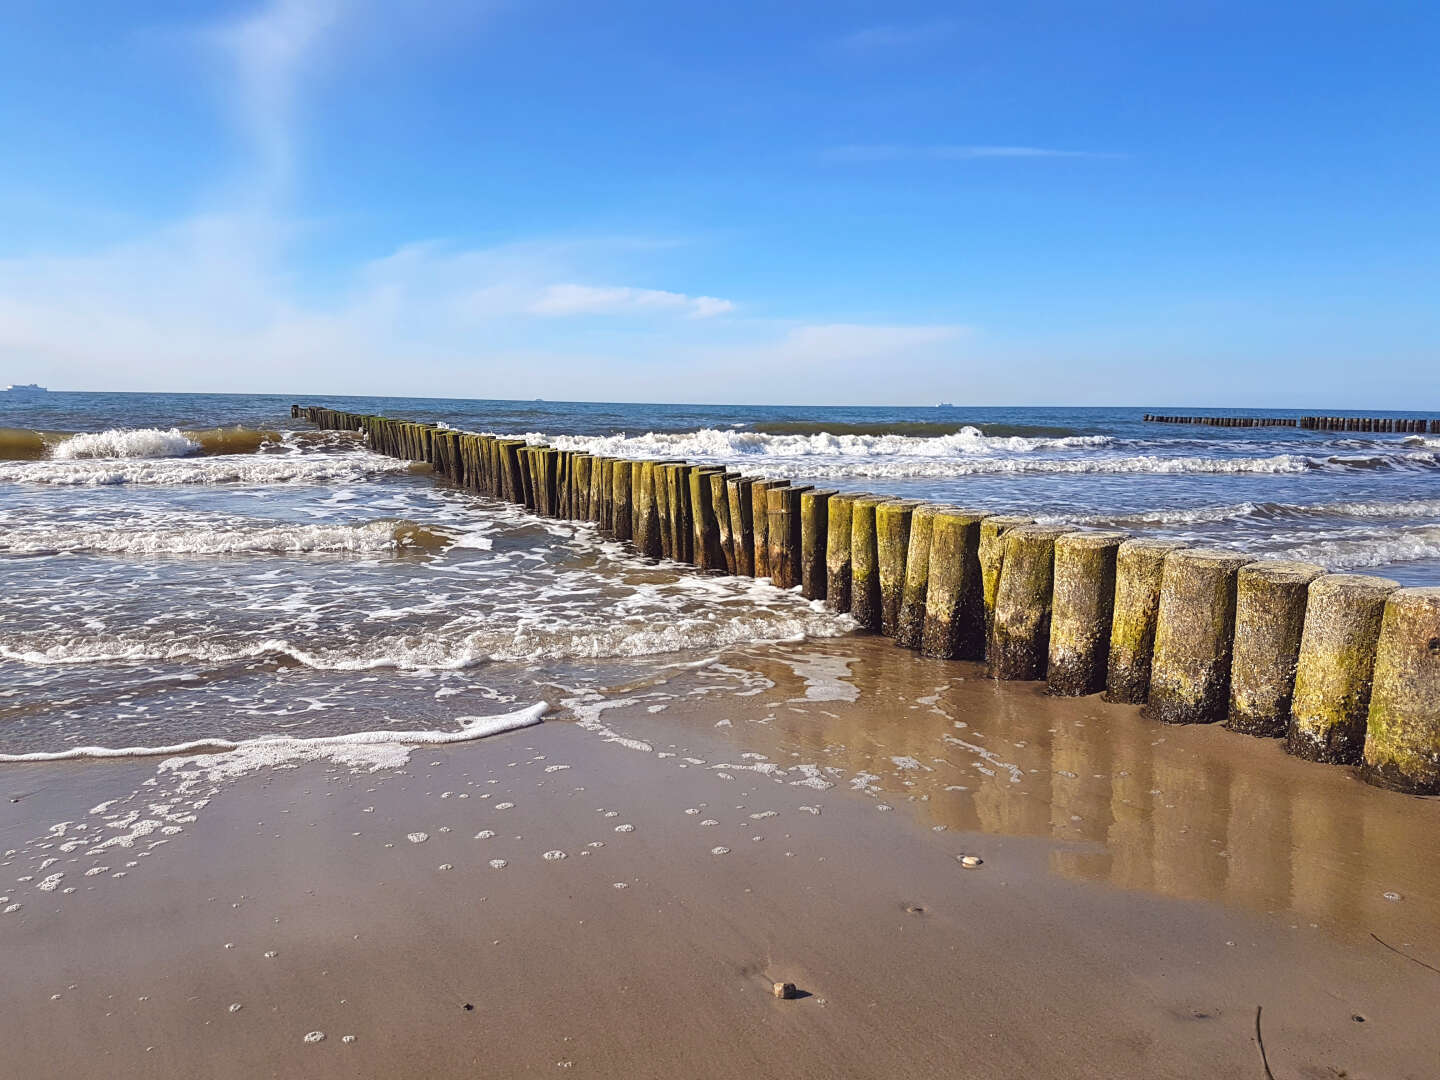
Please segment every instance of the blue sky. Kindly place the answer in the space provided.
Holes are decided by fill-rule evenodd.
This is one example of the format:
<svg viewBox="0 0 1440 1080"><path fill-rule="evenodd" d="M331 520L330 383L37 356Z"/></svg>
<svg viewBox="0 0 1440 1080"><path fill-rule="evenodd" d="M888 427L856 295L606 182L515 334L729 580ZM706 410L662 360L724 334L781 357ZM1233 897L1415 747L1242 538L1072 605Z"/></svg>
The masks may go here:
<svg viewBox="0 0 1440 1080"><path fill-rule="evenodd" d="M1094 404L1440 408L1440 184L1440 66L1433 62L1440 12L1433 4L1074 3L636 3L325 0L91 3L9 0L0 66L0 382L40 380L56 388L430 394L464 397L834 403Z"/></svg>

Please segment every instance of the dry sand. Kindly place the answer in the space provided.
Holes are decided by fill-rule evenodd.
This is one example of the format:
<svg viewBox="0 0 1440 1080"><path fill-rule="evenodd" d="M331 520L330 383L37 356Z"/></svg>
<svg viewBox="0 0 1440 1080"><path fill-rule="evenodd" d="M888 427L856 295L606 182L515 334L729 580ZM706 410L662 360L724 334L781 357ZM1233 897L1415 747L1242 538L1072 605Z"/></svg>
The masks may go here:
<svg viewBox="0 0 1440 1080"><path fill-rule="evenodd" d="M1440 804L1369 789L1338 769L1288 759L1276 744L1212 729L1165 729L1097 699L1054 701L1034 685L994 684L969 665L924 662L875 638L728 653L722 664L623 690L613 708L560 711L543 725L472 744L416 751L405 768L368 771L327 763L258 771L219 783L158 770L156 761L10 767L0 774L0 908L22 905L0 916L0 1076L11 1077L1086 1077L1264 1077L1255 1012L1274 1077L1437 1077L1439 1063L1440 953ZM136 833L129 810L161 827L89 855L106 838ZM771 995L780 979L800 987L797 1001Z"/></svg>

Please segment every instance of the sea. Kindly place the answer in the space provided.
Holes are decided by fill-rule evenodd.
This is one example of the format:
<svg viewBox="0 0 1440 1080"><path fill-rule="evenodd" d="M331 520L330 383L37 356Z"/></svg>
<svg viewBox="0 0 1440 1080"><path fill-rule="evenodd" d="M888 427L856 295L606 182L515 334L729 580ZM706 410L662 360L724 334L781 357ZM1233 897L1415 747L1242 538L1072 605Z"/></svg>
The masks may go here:
<svg viewBox="0 0 1440 1080"><path fill-rule="evenodd" d="M723 406L353 397L56 392L0 402L0 762L218 750L260 742L284 748L332 741L455 740L535 719L546 703L586 707L671 671L719 661L727 650L853 635L851 620L764 581L706 574L640 557L587 524L550 521L443 483L420 467L369 452L357 433L319 432L289 415L292 402L432 422L605 454L724 462L747 473L1003 511L1320 563L1331 570L1382 574L1406 584L1440 584L1440 437L1145 423L1142 412L1178 409Z"/></svg>

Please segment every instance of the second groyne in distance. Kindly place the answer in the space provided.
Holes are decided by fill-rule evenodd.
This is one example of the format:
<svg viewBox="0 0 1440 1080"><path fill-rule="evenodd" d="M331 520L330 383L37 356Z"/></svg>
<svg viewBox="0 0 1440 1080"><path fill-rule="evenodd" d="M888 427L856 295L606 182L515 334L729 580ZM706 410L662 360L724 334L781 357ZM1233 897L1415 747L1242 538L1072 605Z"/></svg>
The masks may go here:
<svg viewBox="0 0 1440 1080"><path fill-rule="evenodd" d="M588 522L647 556L686 563L704 571L770 578L929 658L980 661L997 679L1044 680L1057 695L1105 694L1163 723L1221 723L1244 735L1284 738L1287 751L1310 760L1355 766L1366 782L1414 794L1440 794L1440 588L1403 588L1385 577L1327 573L1320 566L1093 530L1038 524L1024 514L998 514L748 476L722 465L602 456L433 425L295 404L291 414L323 428L363 432L371 450L430 465L438 475L465 489L554 518Z"/></svg>
<svg viewBox="0 0 1440 1080"><path fill-rule="evenodd" d="M1262 417L1246 415L1207 415L1191 416L1151 414L1146 413L1141 419L1146 422L1186 425L1244 428L1263 427L1293 427L1298 429L1371 433L1440 434L1440 418L1337 416Z"/></svg>

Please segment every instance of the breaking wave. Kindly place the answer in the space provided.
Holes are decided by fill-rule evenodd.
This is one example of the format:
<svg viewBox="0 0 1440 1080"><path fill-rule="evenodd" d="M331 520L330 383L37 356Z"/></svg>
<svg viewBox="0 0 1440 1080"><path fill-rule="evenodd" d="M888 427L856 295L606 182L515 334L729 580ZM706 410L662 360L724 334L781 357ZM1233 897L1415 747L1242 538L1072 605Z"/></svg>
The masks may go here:
<svg viewBox="0 0 1440 1080"><path fill-rule="evenodd" d="M1201 457L1168 458L1150 455L1119 457L1013 458L862 460L816 462L782 461L767 464L766 473L797 479L840 478L944 478L961 476L1039 474L1213 474L1268 473L1304 473L1322 466L1301 455L1279 454L1266 457L1209 458Z"/></svg>
<svg viewBox="0 0 1440 1080"><path fill-rule="evenodd" d="M12 526L0 531L0 552L11 554L90 553L157 555L308 554L314 553L361 554L419 549L434 550L456 542L449 534L408 522L378 521L355 525L227 525L163 528Z"/></svg>
<svg viewBox="0 0 1440 1080"><path fill-rule="evenodd" d="M64 461L100 459L162 459L201 455L250 454L284 440L280 431L233 426L196 430L149 428L118 428L97 432L76 433L0 427L0 460L23 461L47 458Z"/></svg>
<svg viewBox="0 0 1440 1080"><path fill-rule="evenodd" d="M1381 533L1366 529L1356 529L1352 535L1331 536L1268 549L1263 553L1317 563L1331 570L1344 570L1368 568L1440 558L1440 524L1394 528Z"/></svg>
<svg viewBox="0 0 1440 1080"><path fill-rule="evenodd" d="M557 436L549 441L559 449L585 451L606 456L722 458L726 457L773 458L819 457L835 458L896 457L944 458L999 452L1021 453L1105 446L1114 440L1108 435L1074 435L1057 437L991 436L970 425L947 433L924 437L908 434L880 433L837 433L828 429L775 435L764 430L706 429L683 433L649 432L640 435L580 436ZM534 432L525 437L533 442L546 441L546 436ZM865 427L861 425L843 425L839 427Z"/></svg>
<svg viewBox="0 0 1440 1080"><path fill-rule="evenodd" d="M1122 528L1215 523L1252 519L1258 521L1291 521L1326 520L1341 517L1368 519L1395 519L1440 517L1440 500L1401 500L1397 501L1352 501L1312 504L1292 504L1273 502L1244 502L1225 505L1167 509L1116 514L1064 515L1041 515L1036 519L1046 523L1068 523Z"/></svg>
<svg viewBox="0 0 1440 1080"><path fill-rule="evenodd" d="M345 484L376 476L414 471L409 463L365 451L334 454L239 454L189 458L77 459L0 463L0 482L86 487L128 484L175 485L236 483L258 485L285 484Z"/></svg>
<svg viewBox="0 0 1440 1080"><path fill-rule="evenodd" d="M727 617L672 615L663 620L637 619L578 626L564 619L549 625L523 625L455 633L388 635L333 647L317 644L301 646L283 638L236 641L124 632L111 635L76 633L0 637L0 658L35 665L196 661L215 666L274 658L322 671L364 671L384 669L407 671L463 670L489 663L655 657L659 654L767 642L801 641L808 637L835 637L854 629L852 620L808 606L797 612L739 611Z"/></svg>

